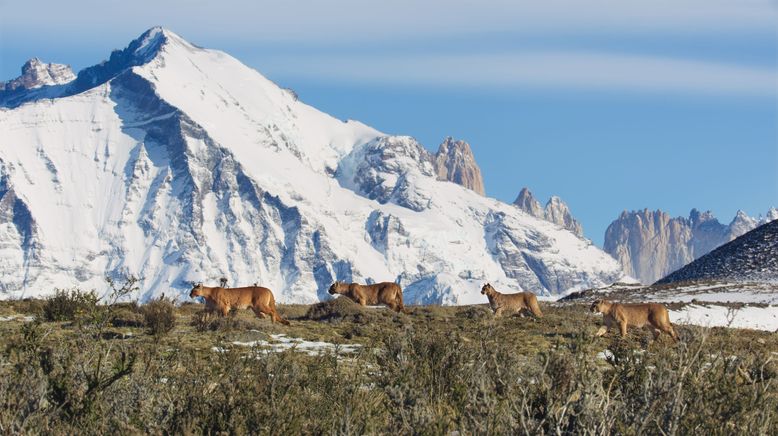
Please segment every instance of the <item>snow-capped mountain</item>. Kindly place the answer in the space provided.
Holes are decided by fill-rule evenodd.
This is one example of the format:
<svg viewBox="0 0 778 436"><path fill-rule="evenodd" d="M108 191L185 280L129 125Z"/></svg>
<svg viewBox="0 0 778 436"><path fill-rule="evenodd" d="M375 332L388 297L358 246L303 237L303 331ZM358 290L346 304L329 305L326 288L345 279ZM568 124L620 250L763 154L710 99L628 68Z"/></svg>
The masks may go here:
<svg viewBox="0 0 778 436"><path fill-rule="evenodd" d="M202 49L163 28L153 28L100 64L84 70L67 81L57 80L0 92L0 287L3 297L40 295L68 286L104 289L103 276L142 275L143 299L162 293L182 295L192 281L214 282L225 276L231 286L260 283L273 289L279 302L309 303L328 297L326 290L333 280L374 281L395 280L405 287L407 302L458 304L483 301L479 286L487 280L503 291L531 290L545 295L607 284L623 275L618 262L586 240L558 226L442 178L438 158L409 137L387 135L356 121L340 121L299 101L293 92L283 89L222 51Z"/></svg>
<svg viewBox="0 0 778 436"><path fill-rule="evenodd" d="M763 224L778 219L778 210L772 207L764 217L752 218L740 210L729 225L722 224L709 212L701 212L696 209L691 210L688 218L680 217L672 217L660 210L655 211L645 210L629 212L625 211L607 227L604 242L604 249L620 262L626 274L636 278L643 283L652 283L714 249Z"/></svg>

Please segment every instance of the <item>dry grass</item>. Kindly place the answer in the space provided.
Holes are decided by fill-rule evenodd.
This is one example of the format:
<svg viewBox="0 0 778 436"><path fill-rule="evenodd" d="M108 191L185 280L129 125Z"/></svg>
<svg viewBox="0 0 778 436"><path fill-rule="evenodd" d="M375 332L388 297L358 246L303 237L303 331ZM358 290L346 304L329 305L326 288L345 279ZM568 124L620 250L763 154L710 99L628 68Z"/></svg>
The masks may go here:
<svg viewBox="0 0 778 436"><path fill-rule="evenodd" d="M250 433L273 434L478 433L589 433L658 434L713 433L770 434L778 427L777 335L753 331L680 327L683 341L677 345L666 339L649 345L650 333L632 332L626 340L614 337L592 338L601 321L579 305L543 305L543 320L519 317L493 318L485 306L453 307L410 307L409 314L396 314L385 309L361 308L340 300L313 306L279 306L280 314L293 322L289 327L258 319L249 311L237 312L230 317L211 320L202 328L201 305L189 304L175 308L176 326L166 334L150 335L146 326L137 324L141 310L131 305L115 305L91 322L23 322L19 319L0 323L0 433ZM363 344L361 352L339 356L333 353L311 356L293 350L273 354L232 342L271 341L274 334L338 344ZM0 313L25 314L25 309L38 307L35 303L0 302ZM605 349L611 351L607 358L597 357Z"/></svg>

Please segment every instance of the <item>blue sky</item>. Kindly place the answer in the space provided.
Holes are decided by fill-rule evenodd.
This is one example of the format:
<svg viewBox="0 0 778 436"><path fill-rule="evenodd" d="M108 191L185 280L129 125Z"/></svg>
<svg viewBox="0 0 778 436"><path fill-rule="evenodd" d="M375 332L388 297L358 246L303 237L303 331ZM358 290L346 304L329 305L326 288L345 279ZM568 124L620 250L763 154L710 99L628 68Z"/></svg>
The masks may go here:
<svg viewBox="0 0 778 436"><path fill-rule="evenodd" d="M295 89L303 100L337 117L357 119L388 133L412 135L433 151L446 135L469 141L484 174L487 195L510 202L524 185L544 202L551 195L561 195L584 226L585 235L600 245L607 225L624 209L663 209L674 215L687 215L691 208L709 209L727 223L739 208L755 216L778 204L778 2L771 0L686 0L645 2L608 0L536 2L514 1L412 1L376 2L351 0L267 2L176 0L164 2L137 1L3 2L0 20L0 78L16 77L23 62L32 56L81 68L98 62L153 25L163 25L198 45L225 50L283 86Z"/></svg>

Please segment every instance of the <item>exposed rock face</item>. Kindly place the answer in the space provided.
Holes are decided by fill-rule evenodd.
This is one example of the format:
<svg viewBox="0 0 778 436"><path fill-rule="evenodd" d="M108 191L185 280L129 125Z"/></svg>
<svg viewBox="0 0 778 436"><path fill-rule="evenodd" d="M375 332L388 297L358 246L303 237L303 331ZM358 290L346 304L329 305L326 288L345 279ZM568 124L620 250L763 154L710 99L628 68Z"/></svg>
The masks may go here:
<svg viewBox="0 0 778 436"><path fill-rule="evenodd" d="M14 91L18 89L28 90L38 88L47 85L57 85L70 82L76 78L70 67L66 65L50 63L44 63L37 58L32 58L25 63L22 67L22 74L18 78L5 82L0 82L0 92L7 91Z"/></svg>
<svg viewBox="0 0 778 436"><path fill-rule="evenodd" d="M760 224L759 220L751 217L746 214L742 210L738 210L735 216L729 225L729 236L733 239L750 231L756 228Z"/></svg>
<svg viewBox="0 0 778 436"><path fill-rule="evenodd" d="M439 180L445 180L453 182L472 190L482 195L485 195L484 185L480 169L477 164L469 144L465 141L455 140L448 136L440 146L434 158L435 169Z"/></svg>
<svg viewBox="0 0 778 436"><path fill-rule="evenodd" d="M390 202L418 211L429 208L431 200L429 194L417 189L410 189L420 177L434 177L435 173L431 155L414 138L407 136L380 137L362 147L356 149L342 160L338 173L341 184L370 199L383 204Z"/></svg>
<svg viewBox="0 0 778 436"><path fill-rule="evenodd" d="M556 224L563 228L571 231L579 237L583 237L583 229L581 225L572 215L567 205L558 196L552 196L547 203L545 208L541 208L539 201L535 198L528 188L524 187L520 192L513 204L530 215Z"/></svg>
<svg viewBox="0 0 778 436"><path fill-rule="evenodd" d="M574 233L579 236L583 236L583 230L581 224L573 218L568 206L557 196L552 196L549 200L544 209L545 219L573 232Z"/></svg>
<svg viewBox="0 0 778 436"><path fill-rule="evenodd" d="M30 210L27 204L17 196L11 184L8 176L0 165L0 256L3 260L2 269L6 271L22 271L39 268L40 264L37 225L31 214ZM3 286L13 286L20 287L24 285L25 275L3 274Z"/></svg>
<svg viewBox="0 0 778 436"><path fill-rule="evenodd" d="M520 192L513 204L526 212L532 216L539 218L545 219L545 213L539 201L532 194L526 186Z"/></svg>
<svg viewBox="0 0 778 436"><path fill-rule="evenodd" d="M59 98L76 95L109 81L121 73L134 66L140 66L149 62L157 55L162 45L170 39L159 26L148 30L138 38L132 41L126 49L113 51L108 59L100 63L82 70L75 77L68 66L56 64L45 64L36 59L29 60L22 68L22 76L0 87L0 107L16 108L26 102L44 98L49 99Z"/></svg>
<svg viewBox="0 0 778 436"><path fill-rule="evenodd" d="M721 246L660 280L656 284L661 284L688 281L717 280L763 282L778 282L778 221L773 221L760 226Z"/></svg>
<svg viewBox="0 0 778 436"><path fill-rule="evenodd" d="M604 249L620 262L626 273L644 283L651 283L678 269L701 256L766 222L767 218L756 220L740 211L729 225L722 224L709 212L701 212L694 208L690 213L689 218L677 217L673 218L661 210L651 211L645 209L641 211L623 212L619 218L610 224L606 231L604 243Z"/></svg>

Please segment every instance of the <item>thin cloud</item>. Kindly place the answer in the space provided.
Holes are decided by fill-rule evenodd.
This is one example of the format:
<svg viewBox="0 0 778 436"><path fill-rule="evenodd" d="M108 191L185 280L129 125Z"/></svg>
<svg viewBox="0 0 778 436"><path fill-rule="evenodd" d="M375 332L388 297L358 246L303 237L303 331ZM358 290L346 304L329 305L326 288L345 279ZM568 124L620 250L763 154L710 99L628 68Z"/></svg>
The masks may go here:
<svg viewBox="0 0 778 436"><path fill-rule="evenodd" d="M217 38L270 42L358 42L370 40L389 40L497 32L529 33L590 32L652 32L713 33L774 32L778 21L778 9L772 0L665 0L643 1L615 0L565 0L533 1L511 0L396 0L391 2L362 0L219 1L187 0L136 0L131 2L98 0L76 0L68 2L42 0L34 2L4 1L0 27L9 38L18 36L72 38L110 34L136 35L152 25L164 25L199 44L198 38L210 39ZM39 35L44 28L47 35Z"/></svg>
<svg viewBox="0 0 778 436"><path fill-rule="evenodd" d="M661 57L599 53L563 52L539 52L533 53L430 55L383 55L377 56L349 55L296 57L290 56L264 57L259 68L277 78L300 78L317 81L401 85L485 87L534 87L704 94L777 97L778 93L778 72L773 68L756 67Z"/></svg>

